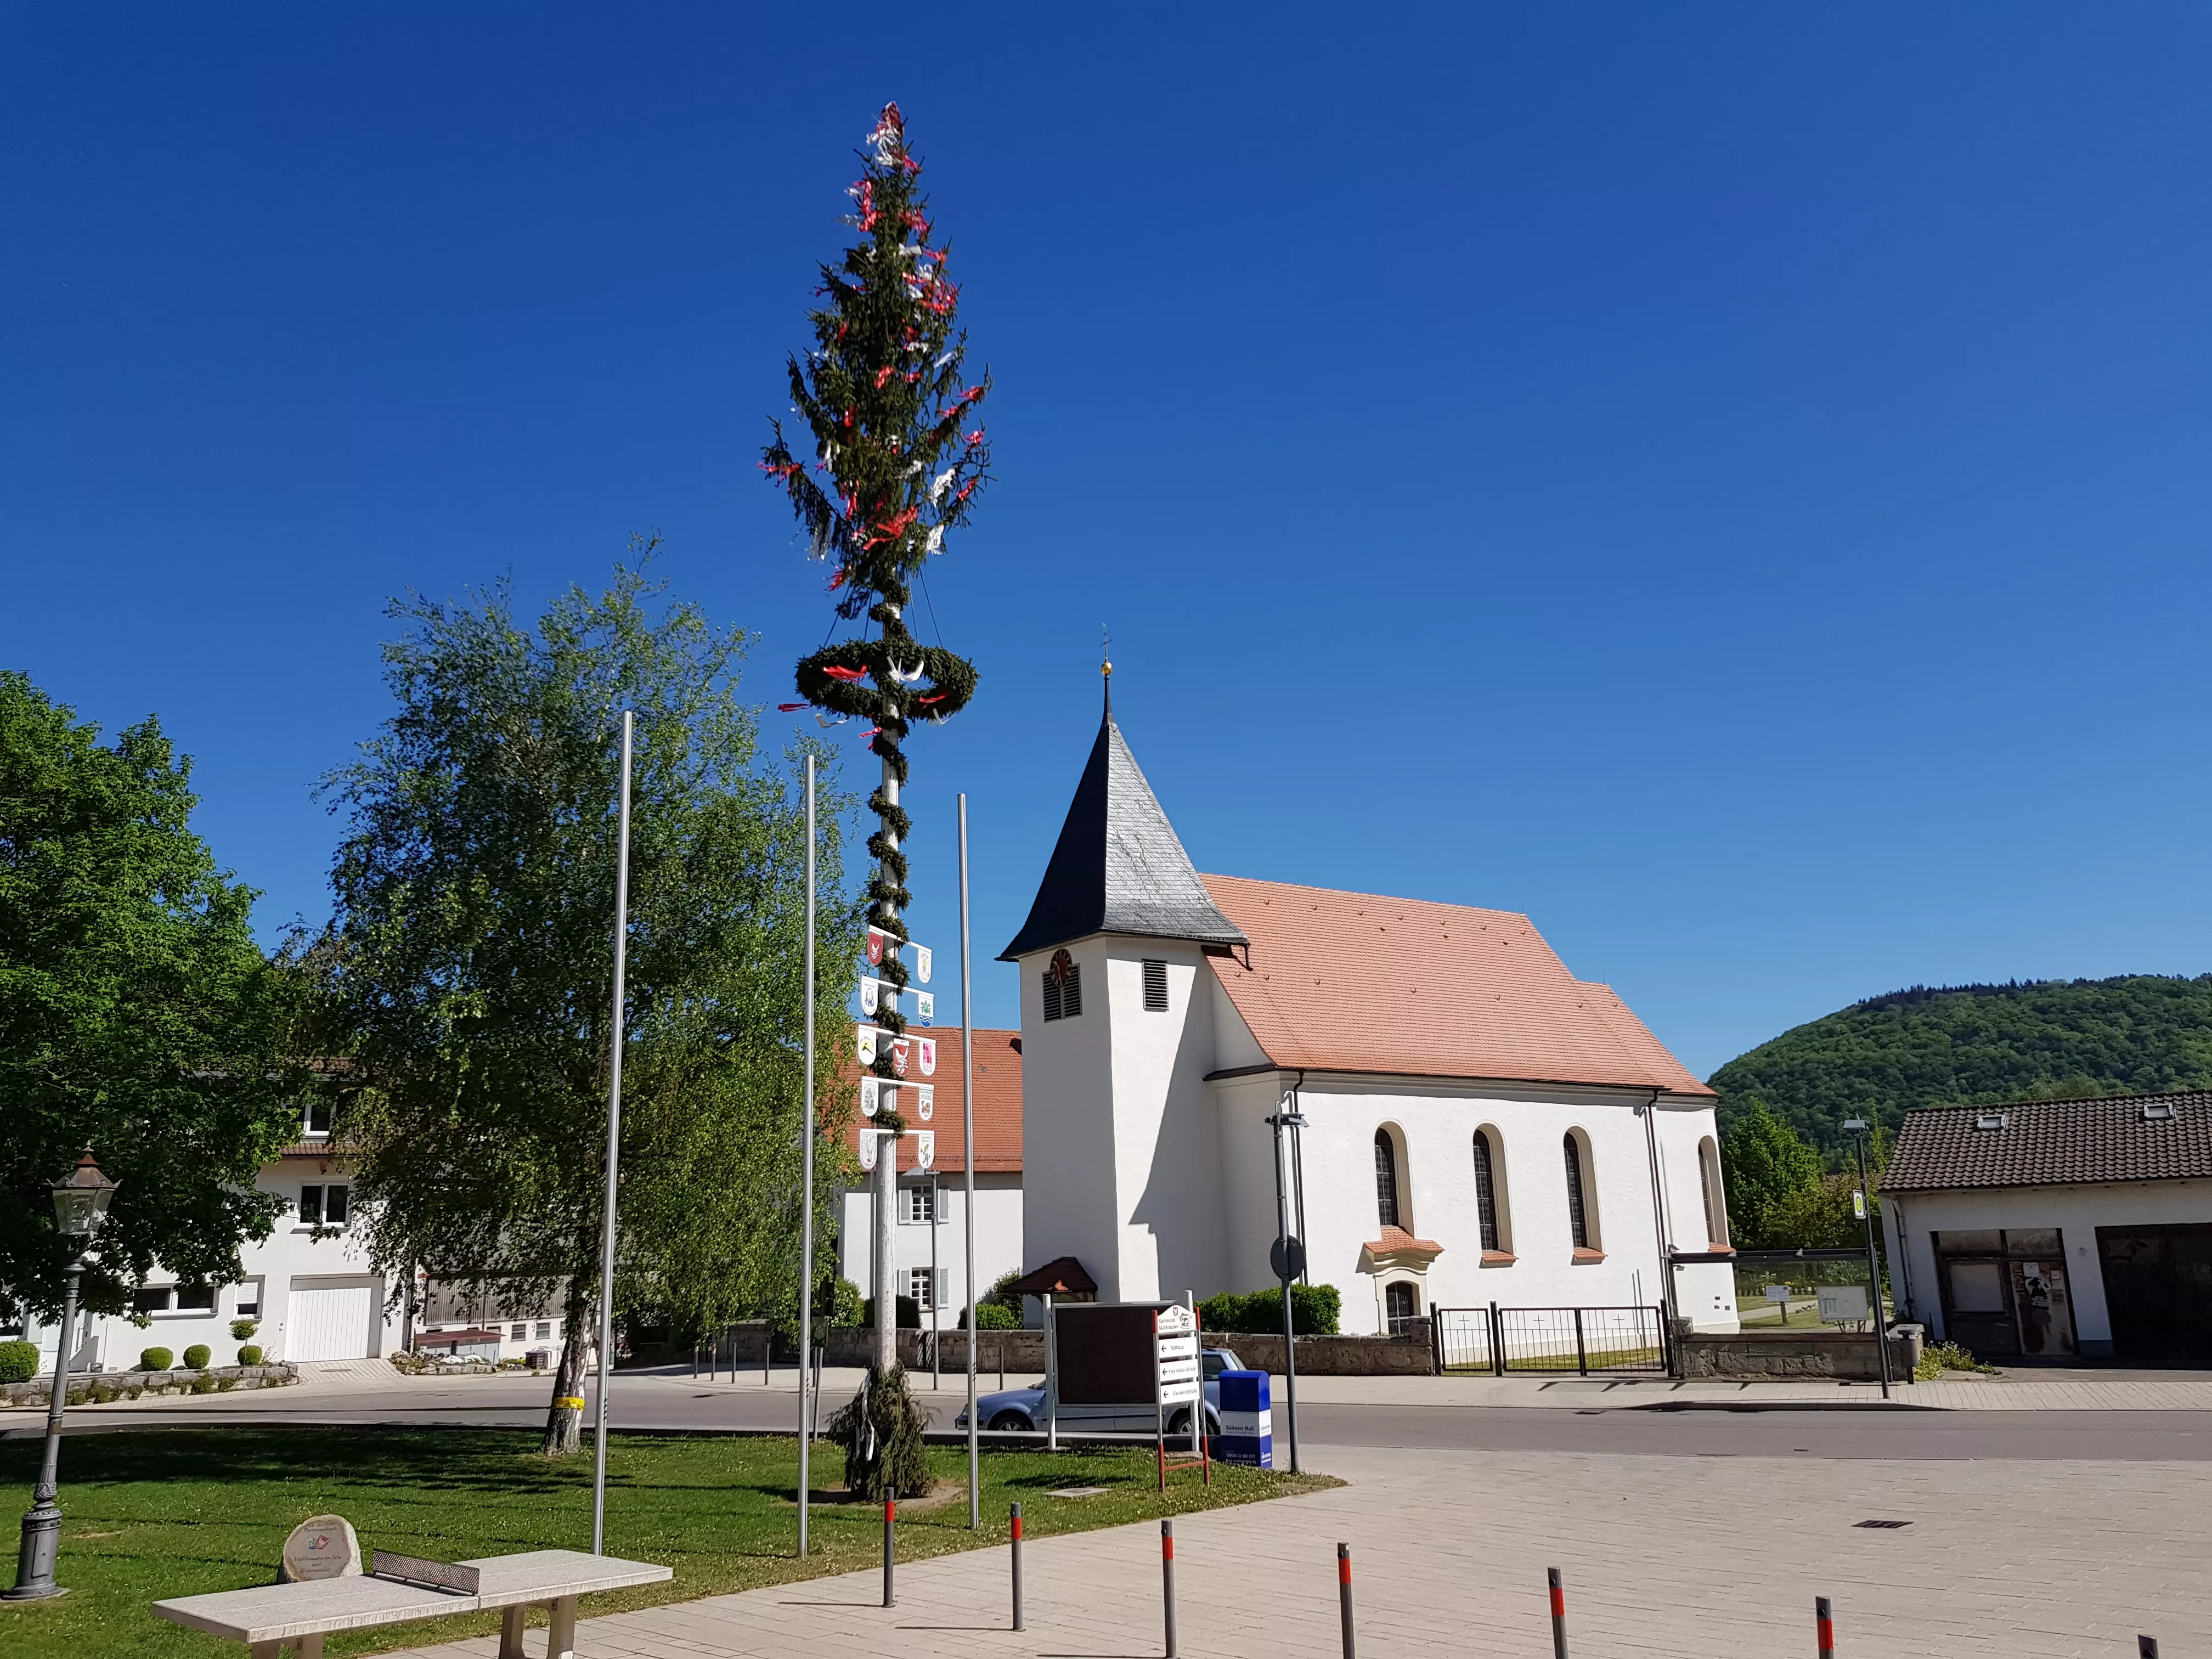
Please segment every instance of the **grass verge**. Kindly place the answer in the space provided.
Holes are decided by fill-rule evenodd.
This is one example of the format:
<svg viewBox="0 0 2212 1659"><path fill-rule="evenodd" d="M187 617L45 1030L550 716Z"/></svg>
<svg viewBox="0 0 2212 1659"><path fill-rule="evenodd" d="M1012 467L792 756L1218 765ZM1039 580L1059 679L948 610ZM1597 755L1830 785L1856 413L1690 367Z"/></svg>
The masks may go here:
<svg viewBox="0 0 2212 1659"><path fill-rule="evenodd" d="M152 1659L237 1659L239 1646L155 1619L153 1601L271 1582L284 1535L309 1515L337 1512L354 1522L362 1546L451 1561L547 1547L589 1548L592 1458L541 1459L533 1431L238 1428L167 1430L72 1436L63 1443L61 1580L71 1593L49 1602L0 1605L0 1655L40 1659L126 1653ZM584 1613L599 1613L873 1567L881 1563L880 1511L866 1506L820 1503L811 1510L810 1559L796 1559L796 1443L793 1438L613 1437L610 1444L608 1551L674 1567L672 1583L585 1599ZM1158 1495L1151 1450L987 1452L981 1459L983 1531L967 1529L964 1449L931 1448L931 1467L949 1501L901 1508L897 1557L904 1562L1006 1541L1007 1504L1022 1502L1026 1536L1035 1538L1322 1489L1335 1480L1216 1465L1210 1489L1194 1473L1170 1474L1167 1497ZM329 1638L331 1656L373 1653L496 1631L497 1613L470 1614ZM11 1516L27 1509L40 1446L29 1440L0 1443L0 1492ZM838 1453L817 1443L812 1465L817 1487L840 1476ZM1054 1499L1053 1488L1103 1486L1103 1496Z"/></svg>

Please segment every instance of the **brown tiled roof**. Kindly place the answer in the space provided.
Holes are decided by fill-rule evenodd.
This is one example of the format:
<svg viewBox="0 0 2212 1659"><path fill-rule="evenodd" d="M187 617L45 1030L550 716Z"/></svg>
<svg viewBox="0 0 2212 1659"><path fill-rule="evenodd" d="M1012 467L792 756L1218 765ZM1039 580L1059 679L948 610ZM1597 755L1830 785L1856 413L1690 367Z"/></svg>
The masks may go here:
<svg viewBox="0 0 2212 1659"><path fill-rule="evenodd" d="M1435 1241L1416 1237L1402 1227L1393 1224L1382 1226L1380 1238L1367 1243L1363 1248L1371 1255L1378 1255L1402 1250L1425 1251L1431 1255L1442 1254L1443 1247Z"/></svg>
<svg viewBox="0 0 2212 1659"><path fill-rule="evenodd" d="M1075 1295L1095 1294L1098 1287L1094 1279L1073 1255L1056 1258L1003 1288L1006 1293L1026 1295Z"/></svg>
<svg viewBox="0 0 2212 1659"><path fill-rule="evenodd" d="M1023 1167L1022 1058L1018 1030L977 1028L973 1031L976 1088L975 1118L978 1172L1019 1172ZM933 1169L941 1175L963 1171L961 1035L957 1026L928 1030L909 1026L909 1036L932 1036L939 1042L935 1075L924 1079L917 1070L910 1073L910 1081L934 1085L933 1116L927 1124L921 1121L902 1093L901 1114L908 1129L933 1129L936 1133ZM842 1072L847 1081L858 1081L858 1057L847 1030ZM897 1164L902 1173L916 1170L915 1141L901 1136ZM856 1116L847 1142L857 1153L859 1131L868 1121Z"/></svg>
<svg viewBox="0 0 2212 1659"><path fill-rule="evenodd" d="M2212 1091L1915 1109L1906 1114L1881 1182L1891 1192L2212 1177ZM2145 1106L2172 1109L2172 1116L2146 1119ZM1994 1115L2005 1119L2002 1127L1978 1128L1977 1121Z"/></svg>
<svg viewBox="0 0 2212 1659"><path fill-rule="evenodd" d="M1280 1066L1338 1071L1632 1086L1709 1098L1713 1092L1684 1067L1606 986L1576 981L1524 915L1218 876L1203 877L1219 908L1250 938L1249 969L1232 957L1211 957L1217 974L1270 1061Z"/></svg>

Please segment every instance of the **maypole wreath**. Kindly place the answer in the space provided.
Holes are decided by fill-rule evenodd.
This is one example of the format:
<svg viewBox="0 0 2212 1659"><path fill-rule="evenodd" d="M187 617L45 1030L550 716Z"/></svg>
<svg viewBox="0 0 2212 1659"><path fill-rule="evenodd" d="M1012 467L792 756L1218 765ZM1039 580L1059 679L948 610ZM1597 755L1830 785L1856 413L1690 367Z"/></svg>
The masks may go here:
<svg viewBox="0 0 2212 1659"><path fill-rule="evenodd" d="M921 645L905 626L910 580L965 520L988 475L990 450L976 410L991 387L988 375L963 385L964 333L955 331L958 289L946 276L946 250L935 246L899 108L887 103L862 153L864 173L848 190L857 210L844 221L861 233L838 267L821 265L823 306L810 312L816 346L788 362L792 406L813 434L811 468L793 455L779 421L760 465L785 488L810 540L809 556L829 562L838 617L870 623L861 637L831 644L798 663L795 684L803 702L838 718L870 720L869 745L882 762L881 783L867 802L879 823L866 845L877 865L868 886L868 927L903 939L902 912L912 903L902 849L911 825L898 800L908 771L902 745L915 717L941 721L966 706L976 684L975 667L945 647ZM884 951L880 975L903 992L908 972L896 949ZM906 1030L896 990L875 1019L897 1039ZM879 1078L896 1076L892 1042L878 1045L872 1069Z"/></svg>

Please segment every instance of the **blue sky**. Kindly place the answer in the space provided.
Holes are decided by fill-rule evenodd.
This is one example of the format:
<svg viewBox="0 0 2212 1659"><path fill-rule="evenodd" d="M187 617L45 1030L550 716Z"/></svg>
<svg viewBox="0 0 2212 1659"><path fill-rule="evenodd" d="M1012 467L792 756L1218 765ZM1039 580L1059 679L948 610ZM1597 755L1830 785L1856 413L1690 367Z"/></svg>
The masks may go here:
<svg viewBox="0 0 2212 1659"><path fill-rule="evenodd" d="M1021 921L1097 724L1099 625L1113 629L1116 713L1200 868L1528 911L1577 975L1608 981L1697 1071L1842 1003L1915 981L2212 970L2204 660L2212 514L2210 14L2200 7L1571 8L1007 9L238 6L213 9L12 7L1 11L0 659L111 728L155 710L198 765L202 830L264 898L264 924L322 914L333 826L308 789L382 718L382 601L410 586L442 597L509 570L526 603L604 577L632 530L659 529L675 589L761 635L747 689L772 704L829 623L819 577L753 462L863 135L886 96L905 106L978 356L989 361L998 483L929 580L941 636L983 672L973 712L913 744L918 933L952 944L951 793L971 794L980 1018L1015 1018L1012 970L988 961Z"/></svg>

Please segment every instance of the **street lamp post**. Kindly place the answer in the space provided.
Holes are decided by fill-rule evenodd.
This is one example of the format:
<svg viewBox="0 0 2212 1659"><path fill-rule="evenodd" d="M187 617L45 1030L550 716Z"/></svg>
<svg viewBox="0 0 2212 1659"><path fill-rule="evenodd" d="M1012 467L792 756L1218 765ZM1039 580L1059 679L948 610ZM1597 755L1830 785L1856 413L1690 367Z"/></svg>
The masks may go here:
<svg viewBox="0 0 2212 1659"><path fill-rule="evenodd" d="M58 1334L55 1372L51 1389L43 1460L32 1508L22 1519L16 1583L0 1599L27 1600L51 1597L65 1592L53 1581L62 1516L57 1501L60 1430L66 1405L70 1333L75 1323L80 1279L90 1248L118 1185L103 1176L88 1149L68 1178L52 1188L58 1229L70 1248L63 1319Z"/></svg>
<svg viewBox="0 0 2212 1659"><path fill-rule="evenodd" d="M1292 1473L1301 1472L1297 1419L1295 1334L1291 1285L1303 1270L1303 1243L1291 1235L1285 1164L1284 1130L1301 1130L1308 1121L1297 1109L1295 1092L1285 1097L1285 1107L1265 1120L1273 1131L1277 1194L1278 1237L1271 1255L1282 1296L1285 1341L1286 1420Z"/></svg>
<svg viewBox="0 0 2212 1659"><path fill-rule="evenodd" d="M1859 1190L1869 1273L1869 1290L1875 1334L1882 1397L1886 1401L1890 1396L1890 1372L1879 1263L1876 1254L1873 1215L1874 1206L1868 1183L1866 1139L1870 1126L1867 1119L1855 1117L1846 1120L1842 1127L1854 1133L1859 1177Z"/></svg>

